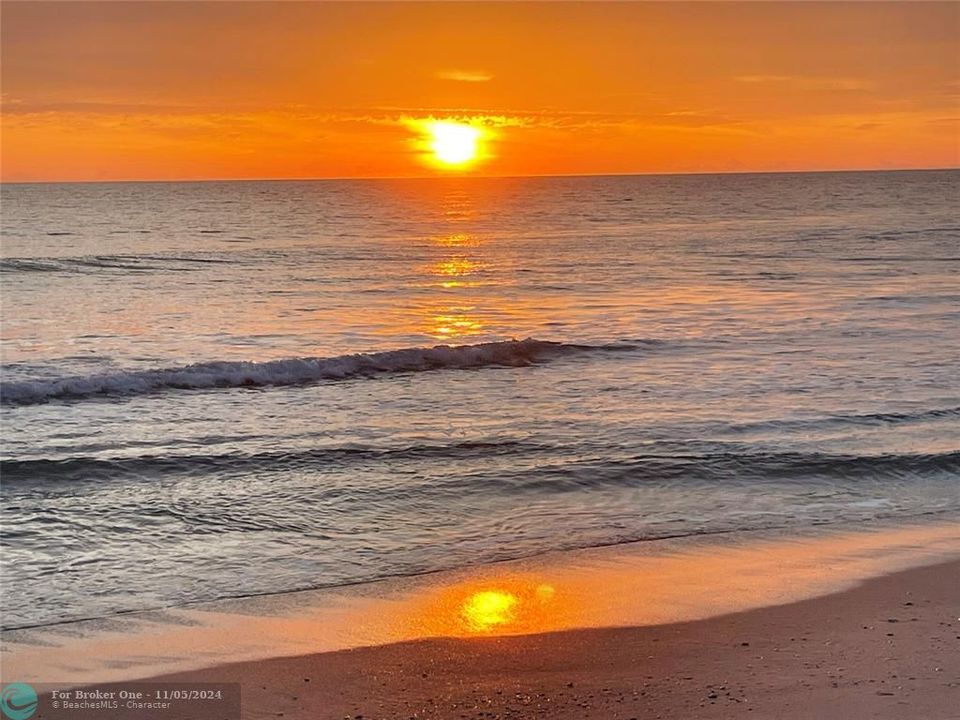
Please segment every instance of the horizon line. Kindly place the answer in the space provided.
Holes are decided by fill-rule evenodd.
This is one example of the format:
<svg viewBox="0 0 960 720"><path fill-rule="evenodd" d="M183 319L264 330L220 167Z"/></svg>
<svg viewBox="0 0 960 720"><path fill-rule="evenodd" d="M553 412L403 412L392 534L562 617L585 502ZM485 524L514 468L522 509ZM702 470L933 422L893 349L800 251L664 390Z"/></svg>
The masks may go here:
<svg viewBox="0 0 960 720"><path fill-rule="evenodd" d="M322 182L367 181L430 180L480 180L626 177L660 177L738 175L774 175L909 172L947 172L960 170L960 165L941 167L872 168L842 168L799 170L736 170L700 171L597 173L564 173L497 175L451 174L385 176L266 177L239 178L235 177L140 179L41 180L0 180L0 185L91 184L110 184L139 183L148 184L171 183L233 183L256 182Z"/></svg>

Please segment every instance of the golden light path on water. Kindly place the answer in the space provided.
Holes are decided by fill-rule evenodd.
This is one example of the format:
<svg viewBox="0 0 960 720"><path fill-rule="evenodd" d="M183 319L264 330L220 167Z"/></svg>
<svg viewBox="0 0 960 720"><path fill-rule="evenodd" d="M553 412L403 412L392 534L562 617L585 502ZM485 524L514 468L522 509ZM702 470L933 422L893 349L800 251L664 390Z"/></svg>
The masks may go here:
<svg viewBox="0 0 960 720"><path fill-rule="evenodd" d="M435 284L450 298L445 302L431 309L425 328L426 334L444 341L483 334L486 329L485 324L477 312L480 299L473 294L475 290L482 289L483 283L478 276L482 273L487 273L487 282L497 284L496 272L486 272L491 269L487 264L470 254L470 248L478 242L472 235L464 233L454 233L434 239L435 246L443 251L443 257L425 269L430 276L437 279Z"/></svg>

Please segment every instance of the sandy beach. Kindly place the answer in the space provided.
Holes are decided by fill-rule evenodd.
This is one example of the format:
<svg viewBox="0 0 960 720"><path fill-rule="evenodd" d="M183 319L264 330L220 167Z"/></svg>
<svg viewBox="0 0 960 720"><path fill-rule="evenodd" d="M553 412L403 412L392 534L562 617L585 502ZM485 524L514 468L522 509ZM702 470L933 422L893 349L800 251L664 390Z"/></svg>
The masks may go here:
<svg viewBox="0 0 960 720"><path fill-rule="evenodd" d="M123 682L237 684L242 694L242 718L389 720L550 719L564 720L653 718L904 719L943 720L960 717L960 560L956 559L956 525L949 524L814 534L804 538L739 539L722 543L676 543L559 554L548 560L468 570L408 585L362 588L333 602L321 592L215 604L201 610L146 614L125 624L80 624L7 637L6 670L30 682L57 680L60 686L106 691L133 687ZM162 718L197 718L196 714L166 711ZM36 717L62 717L46 709L47 697ZM96 718L96 711L70 713L71 718Z"/></svg>
<svg viewBox="0 0 960 720"><path fill-rule="evenodd" d="M960 561L891 574L833 595L694 622L648 627L586 630L513 637L427 640L337 652L229 665L157 679L162 681L239 682L243 687L243 718L358 718L371 719L554 718L558 720L654 718L920 718L938 720L960 717L960 596Z"/></svg>

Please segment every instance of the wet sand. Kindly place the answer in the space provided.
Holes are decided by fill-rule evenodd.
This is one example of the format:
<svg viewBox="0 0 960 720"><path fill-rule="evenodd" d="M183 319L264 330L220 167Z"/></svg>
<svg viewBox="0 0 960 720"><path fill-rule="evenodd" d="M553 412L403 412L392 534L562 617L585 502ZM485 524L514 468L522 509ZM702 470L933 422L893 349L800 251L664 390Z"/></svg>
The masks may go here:
<svg viewBox="0 0 960 720"><path fill-rule="evenodd" d="M422 640L311 655L239 663L154 678L159 681L236 682L243 686L243 718L330 719L449 719L544 718L562 720L653 718L842 718L846 720L892 718L943 720L960 716L960 562L948 562L871 579L850 590L811 599L690 622L644 627L577 630L518 636Z"/></svg>

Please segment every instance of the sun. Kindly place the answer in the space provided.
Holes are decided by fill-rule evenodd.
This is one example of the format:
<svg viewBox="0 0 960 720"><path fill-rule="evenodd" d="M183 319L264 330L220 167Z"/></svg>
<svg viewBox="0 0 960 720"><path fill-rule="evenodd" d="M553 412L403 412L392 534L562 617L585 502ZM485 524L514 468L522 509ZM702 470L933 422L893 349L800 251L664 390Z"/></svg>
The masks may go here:
<svg viewBox="0 0 960 720"><path fill-rule="evenodd" d="M436 161L442 165L453 167L462 167L477 159L479 151L479 146L482 135L481 130L470 125L449 121L430 121L424 125L429 138L428 145Z"/></svg>
<svg viewBox="0 0 960 720"><path fill-rule="evenodd" d="M420 160L430 166L441 171L466 172L472 169L474 165L490 160L493 156L489 146L497 135L490 125L489 119L476 116L467 118L403 118L403 124L417 136L411 140L411 146L415 149Z"/></svg>

